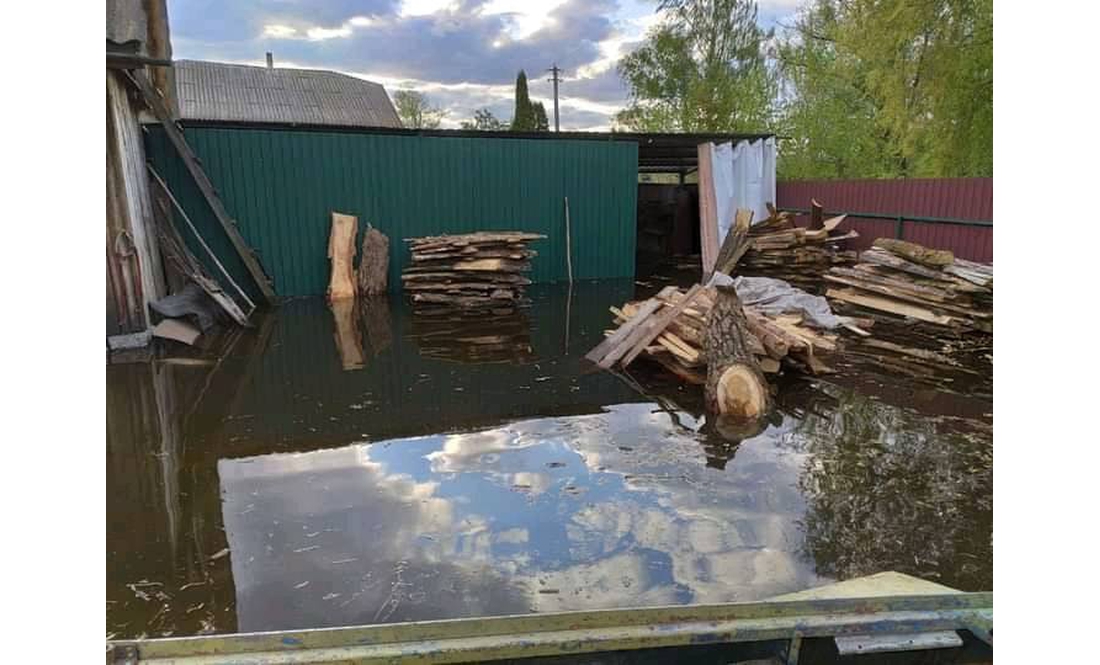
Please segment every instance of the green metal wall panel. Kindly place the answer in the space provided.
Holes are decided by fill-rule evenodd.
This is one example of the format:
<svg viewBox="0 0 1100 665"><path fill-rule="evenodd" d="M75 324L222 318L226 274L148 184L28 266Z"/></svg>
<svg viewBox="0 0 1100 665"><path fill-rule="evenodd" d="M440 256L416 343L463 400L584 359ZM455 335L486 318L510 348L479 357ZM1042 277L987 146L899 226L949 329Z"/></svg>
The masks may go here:
<svg viewBox="0 0 1100 665"><path fill-rule="evenodd" d="M536 284L566 280L564 197L569 197L574 279L633 277L636 235L637 146L634 142L410 136L350 132L198 126L186 128L186 134L246 240L256 250L280 297L324 294L330 269L326 254L331 211L358 215L361 229L369 222L391 238L390 288L400 288L400 272L409 259L404 238L482 230L519 230L543 233L549 237L532 245L539 255L533 259L531 278ZM229 270L247 283L247 273L158 125L148 127L147 155Z"/></svg>

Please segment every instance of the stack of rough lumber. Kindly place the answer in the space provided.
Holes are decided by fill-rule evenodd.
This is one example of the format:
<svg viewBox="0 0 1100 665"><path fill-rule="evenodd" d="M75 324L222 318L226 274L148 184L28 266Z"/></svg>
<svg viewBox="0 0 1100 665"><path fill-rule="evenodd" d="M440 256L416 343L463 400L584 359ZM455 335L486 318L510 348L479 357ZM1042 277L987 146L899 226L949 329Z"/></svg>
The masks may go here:
<svg viewBox="0 0 1100 665"><path fill-rule="evenodd" d="M823 228L812 230L795 226L792 213L773 211L769 218L751 226L747 233L748 246L737 266L737 274L773 277L781 279L806 290L810 290L820 285L820 278L830 267L855 262L855 252L838 249L839 242L858 237L858 232L835 233L836 229L846 217L842 215L824 221Z"/></svg>
<svg viewBox="0 0 1100 665"><path fill-rule="evenodd" d="M880 237L873 244L873 248L860 254L859 263L851 268L835 267L824 276L833 286L825 295L832 300L910 321L920 322L948 334L976 331L992 333L993 266L957 259L948 251L930 249L914 243Z"/></svg>
<svg viewBox="0 0 1100 665"><path fill-rule="evenodd" d="M486 317L483 310L454 309L446 316L424 315L417 306L412 315L410 331L406 338L415 342L422 357L453 362L476 364L491 363L503 363L524 364L534 360L535 356L531 345L530 325L525 313L519 310L508 314Z"/></svg>
<svg viewBox="0 0 1100 665"><path fill-rule="evenodd" d="M696 285L684 292L671 285L646 301L626 303L622 308L610 308L620 328L608 332L606 339L585 357L607 370L617 364L626 368L638 355L650 358L684 380L696 384L704 384L706 377L706 319L716 300L715 288ZM766 373L777 373L784 364L805 372L817 374L832 371L818 357L821 353L834 351L837 347L837 336L808 327L800 314L767 315L747 305L744 309L749 330L748 343L762 370Z"/></svg>
<svg viewBox="0 0 1100 665"><path fill-rule="evenodd" d="M472 234L437 236L408 239L412 259L402 274L403 286L416 304L508 311L528 303L523 295L525 286L532 282L523 274L530 270L530 258L537 254L526 246L528 242L547 237L539 234L516 232L478 232Z"/></svg>

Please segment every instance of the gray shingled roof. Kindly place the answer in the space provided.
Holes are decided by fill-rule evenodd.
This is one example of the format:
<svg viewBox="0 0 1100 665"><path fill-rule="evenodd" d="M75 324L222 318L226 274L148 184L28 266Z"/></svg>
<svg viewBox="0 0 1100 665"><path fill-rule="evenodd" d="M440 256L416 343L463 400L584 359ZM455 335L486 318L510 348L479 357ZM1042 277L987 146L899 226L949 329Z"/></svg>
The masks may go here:
<svg viewBox="0 0 1100 665"><path fill-rule="evenodd" d="M176 85L181 119L243 121L327 125L397 127L402 126L390 99L382 85L331 71L258 67L205 61L177 60L174 64Z"/></svg>

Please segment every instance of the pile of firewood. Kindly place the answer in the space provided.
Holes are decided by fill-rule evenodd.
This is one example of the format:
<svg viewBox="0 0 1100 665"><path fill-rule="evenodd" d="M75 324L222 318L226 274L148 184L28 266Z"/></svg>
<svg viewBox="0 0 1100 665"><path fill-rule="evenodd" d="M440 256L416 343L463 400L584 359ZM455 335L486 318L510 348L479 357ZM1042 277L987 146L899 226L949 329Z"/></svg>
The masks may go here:
<svg viewBox="0 0 1100 665"><path fill-rule="evenodd" d="M839 249L839 243L859 236L855 230L836 234L836 228L846 219L843 215L824 220L822 228L812 230L794 226L794 216L789 212L773 212L768 218L748 228L743 256L737 264L737 274L770 277L781 279L801 288L811 290L820 285L820 276L833 266L855 263L856 252Z"/></svg>
<svg viewBox="0 0 1100 665"><path fill-rule="evenodd" d="M622 308L610 308L620 328L606 333L606 339L586 356L601 367L627 366L640 356L653 360L687 382L702 385L706 379L706 337L707 317L716 302L716 287L695 286L685 292L670 285L648 300L625 303ZM747 332L745 343L764 373L778 373L784 365L806 373L821 374L833 371L820 359L821 354L837 350L837 335L807 326L801 314L765 314L750 306L744 306Z"/></svg>
<svg viewBox="0 0 1100 665"><path fill-rule="evenodd" d="M871 249L861 253L858 264L851 268L833 267L824 278L834 285L826 294L829 299L901 321L919 322L948 334L964 333L972 331L992 332L993 266L956 259L950 251L930 249L914 243L886 238L876 239Z"/></svg>
<svg viewBox="0 0 1100 665"><path fill-rule="evenodd" d="M530 259L537 253L527 247L528 242L547 237L539 234L516 232L478 232L470 234L437 236L408 239L412 260L402 273L403 286L414 304L427 308L488 310L492 314L506 314L528 304L523 288L532 282L523 274L530 270Z"/></svg>

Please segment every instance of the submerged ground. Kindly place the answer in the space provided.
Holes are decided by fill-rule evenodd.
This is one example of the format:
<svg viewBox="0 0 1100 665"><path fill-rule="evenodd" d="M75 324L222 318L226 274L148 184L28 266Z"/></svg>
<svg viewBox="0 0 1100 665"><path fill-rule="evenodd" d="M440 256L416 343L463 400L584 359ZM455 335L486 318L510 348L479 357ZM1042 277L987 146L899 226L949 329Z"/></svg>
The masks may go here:
<svg viewBox="0 0 1100 665"><path fill-rule="evenodd" d="M535 289L528 313L486 325L424 324L400 300L375 301L352 312L332 312L322 299L290 300L246 331L188 358L107 367L107 634L117 638L299 628L578 609L751 600L883 570L898 570L970 591L992 589L992 399L988 376L964 384L915 382L838 359L842 373L827 380L783 379L771 427L745 442L725 441L706 424L697 388L683 387L636 361L629 377L594 371L582 358L611 322L607 307L632 298L636 286L630 281Z"/></svg>

